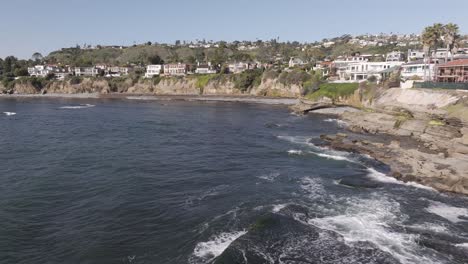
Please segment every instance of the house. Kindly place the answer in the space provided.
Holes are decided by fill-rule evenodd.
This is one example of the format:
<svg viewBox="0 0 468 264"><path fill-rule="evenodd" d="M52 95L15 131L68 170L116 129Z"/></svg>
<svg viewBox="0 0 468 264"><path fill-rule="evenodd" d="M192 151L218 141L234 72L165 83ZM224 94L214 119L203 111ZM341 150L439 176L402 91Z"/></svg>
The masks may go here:
<svg viewBox="0 0 468 264"><path fill-rule="evenodd" d="M422 51L417 50L413 50L409 49L408 52L408 62L412 61L421 60L425 58L425 53Z"/></svg>
<svg viewBox="0 0 468 264"><path fill-rule="evenodd" d="M371 62L365 61L367 62L362 62L352 63L348 65L344 71L340 71L339 76L341 80L351 81L355 81L367 80L369 77L374 76L379 80L381 80L387 74L394 71L401 66L404 62Z"/></svg>
<svg viewBox="0 0 468 264"><path fill-rule="evenodd" d="M120 77L126 75L128 75L129 68L125 67L112 66L110 67L106 67L105 72L106 72L105 76L108 77Z"/></svg>
<svg viewBox="0 0 468 264"><path fill-rule="evenodd" d="M28 67L28 73L30 76L39 77L45 77L50 73L52 72L50 67L45 65L37 65L33 67Z"/></svg>
<svg viewBox="0 0 468 264"><path fill-rule="evenodd" d="M437 67L436 81L439 82L465 83L468 83L468 59L457 60L451 61L447 63L439 65Z"/></svg>
<svg viewBox="0 0 468 264"><path fill-rule="evenodd" d="M307 64L306 62L299 58L297 58L291 57L289 61L289 68L292 68L298 66L302 66Z"/></svg>
<svg viewBox="0 0 468 264"><path fill-rule="evenodd" d="M53 65L36 65L36 66L28 68L28 72L30 76L46 78L49 74L54 74L55 78L59 80L64 80L66 76L72 75L71 74L69 69L61 68L57 66Z"/></svg>
<svg viewBox="0 0 468 264"><path fill-rule="evenodd" d="M389 62L396 62L405 61L405 56L403 52L395 51L391 52L386 55L386 61Z"/></svg>
<svg viewBox="0 0 468 264"><path fill-rule="evenodd" d="M438 49L432 53L432 57L440 62L446 62L445 59L448 58L450 59L452 54L452 53L445 48L442 48Z"/></svg>
<svg viewBox="0 0 468 264"><path fill-rule="evenodd" d="M241 62L237 62L239 63L232 63L228 65L229 71L231 73L237 74L238 73L244 72L244 71L249 69L249 63Z"/></svg>
<svg viewBox="0 0 468 264"><path fill-rule="evenodd" d="M94 77L98 75L99 75L100 71L98 68L94 67L75 67L73 71L76 77L77 76L89 76Z"/></svg>
<svg viewBox="0 0 468 264"><path fill-rule="evenodd" d="M146 69L145 78L151 78L155 76L159 76L162 70L162 65L147 65Z"/></svg>
<svg viewBox="0 0 468 264"><path fill-rule="evenodd" d="M414 61L406 63L402 65L401 66L401 75L402 79L407 80L415 80L415 79L427 81L432 80L434 76L436 63L428 63L423 61L425 60L416 60L418 61Z"/></svg>
<svg viewBox="0 0 468 264"><path fill-rule="evenodd" d="M163 66L164 72L165 75L172 76L183 76L187 74L188 70L188 65L186 64L179 63L177 64L166 64Z"/></svg>
<svg viewBox="0 0 468 264"><path fill-rule="evenodd" d="M197 63L197 67L195 71L196 74L216 74L217 72L217 70L213 68L210 61L208 64L203 64Z"/></svg>

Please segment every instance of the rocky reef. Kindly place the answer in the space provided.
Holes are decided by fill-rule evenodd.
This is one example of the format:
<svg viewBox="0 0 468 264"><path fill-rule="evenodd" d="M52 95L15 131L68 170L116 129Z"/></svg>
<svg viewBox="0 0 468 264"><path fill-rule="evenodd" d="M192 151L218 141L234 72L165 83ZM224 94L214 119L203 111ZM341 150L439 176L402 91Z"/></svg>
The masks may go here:
<svg viewBox="0 0 468 264"><path fill-rule="evenodd" d="M338 115L346 124L350 133L346 135L322 135L325 144L334 149L366 154L390 166L393 176L404 181L413 181L444 191L468 194L468 93L463 91L432 90L424 89L401 89L397 88L382 90L367 91L361 87L352 96L333 102L325 98L315 101L303 101L292 109L304 113L320 108L347 105L359 107L359 112L344 111Z"/></svg>

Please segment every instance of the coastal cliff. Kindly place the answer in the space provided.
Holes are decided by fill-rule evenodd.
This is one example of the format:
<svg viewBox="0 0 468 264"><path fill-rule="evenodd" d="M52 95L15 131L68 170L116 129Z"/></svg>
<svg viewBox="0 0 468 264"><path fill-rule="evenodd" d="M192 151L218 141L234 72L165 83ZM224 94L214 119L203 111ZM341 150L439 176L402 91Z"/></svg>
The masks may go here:
<svg viewBox="0 0 468 264"><path fill-rule="evenodd" d="M240 75L195 75L183 77L158 77L151 79L135 78L80 78L76 77L62 81L54 80L48 81L31 78L27 78L16 80L8 89L4 87L0 87L0 89L7 93L22 94L42 94L46 93L61 94L74 94L91 93L106 94L113 93L134 94L157 95L241 95L259 96L280 97L298 97L302 94L304 89L301 82L295 83L284 83L278 78L270 78L261 74L244 77Z"/></svg>

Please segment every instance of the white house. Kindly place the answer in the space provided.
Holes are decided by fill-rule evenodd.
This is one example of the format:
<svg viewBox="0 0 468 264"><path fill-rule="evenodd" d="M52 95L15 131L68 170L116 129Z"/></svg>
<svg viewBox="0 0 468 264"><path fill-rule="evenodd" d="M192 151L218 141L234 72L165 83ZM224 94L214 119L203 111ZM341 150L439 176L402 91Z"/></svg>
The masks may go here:
<svg viewBox="0 0 468 264"><path fill-rule="evenodd" d="M237 74L238 73L244 72L244 71L249 69L249 64L244 62L240 62L236 63L232 63L228 65L229 71L231 73Z"/></svg>
<svg viewBox="0 0 468 264"><path fill-rule="evenodd" d="M427 81L433 79L435 71L436 65L435 63L428 64L426 63L422 60L417 60L419 61L415 61L404 64L401 67L401 76L404 80L417 79Z"/></svg>
<svg viewBox="0 0 468 264"><path fill-rule="evenodd" d="M419 60L421 60L425 58L425 55L423 51L415 50L410 50L412 49L408 50L408 62Z"/></svg>
<svg viewBox="0 0 468 264"><path fill-rule="evenodd" d="M302 66L306 64L307 63L302 60L303 59L291 57L289 61L289 67L292 68L298 66Z"/></svg>
<svg viewBox="0 0 468 264"><path fill-rule="evenodd" d="M120 77L126 75L128 75L129 68L125 67L112 66L110 67L106 67L105 72L106 72L105 76L108 77Z"/></svg>
<svg viewBox="0 0 468 264"><path fill-rule="evenodd" d="M49 74L54 74L56 79L60 80L64 80L66 76L71 75L69 69L61 68L57 66L51 65L36 65L36 66L28 68L28 72L30 76L39 77L45 77Z"/></svg>
<svg viewBox="0 0 468 264"><path fill-rule="evenodd" d="M98 75L99 75L99 69L95 67L75 67L73 71L76 76L89 76L94 77Z"/></svg>
<svg viewBox="0 0 468 264"><path fill-rule="evenodd" d="M195 71L196 74L216 74L217 72L217 70L212 67L211 62L208 62L210 63L204 65L204 64L197 63L197 67Z"/></svg>
<svg viewBox="0 0 468 264"><path fill-rule="evenodd" d="M145 78L153 78L151 77L156 76L160 75L160 74L162 70L162 65L147 65L145 76Z"/></svg>
<svg viewBox="0 0 468 264"><path fill-rule="evenodd" d="M164 74L170 76L183 76L187 74L188 69L188 65L186 64L179 63L177 64L166 64L163 66L164 70Z"/></svg>
<svg viewBox="0 0 468 264"><path fill-rule="evenodd" d="M369 62L365 61L367 62L363 62L353 63L349 64L344 71L340 71L339 74L340 80L354 81L367 80L369 77L374 76L379 80L382 78L382 74L387 72L391 69L395 69L403 64L405 62Z"/></svg>
<svg viewBox="0 0 468 264"><path fill-rule="evenodd" d="M405 58L403 57L405 57L403 52L395 51L391 52L386 55L386 61L389 62L397 62L401 61L403 62Z"/></svg>

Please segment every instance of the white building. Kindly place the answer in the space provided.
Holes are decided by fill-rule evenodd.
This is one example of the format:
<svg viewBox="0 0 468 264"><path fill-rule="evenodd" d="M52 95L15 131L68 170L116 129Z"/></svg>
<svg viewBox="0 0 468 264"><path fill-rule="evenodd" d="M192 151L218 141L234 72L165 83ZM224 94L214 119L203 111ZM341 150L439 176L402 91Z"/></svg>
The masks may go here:
<svg viewBox="0 0 468 264"><path fill-rule="evenodd" d="M389 62L404 62L405 60L405 56L403 52L395 51L391 52L386 55L386 61Z"/></svg>
<svg viewBox="0 0 468 264"><path fill-rule="evenodd" d="M231 73L237 74L238 73L244 72L244 71L249 69L249 64L247 63L241 62L237 62L239 63L232 63L228 65L229 71Z"/></svg>
<svg viewBox="0 0 468 264"><path fill-rule="evenodd" d="M367 80L369 77L374 76L379 80L382 78L382 74L387 72L391 69L395 69L402 65L405 62L369 62L365 62L351 63L346 68L346 70L339 72L339 76L340 80L345 81L356 81Z"/></svg>
<svg viewBox="0 0 468 264"><path fill-rule="evenodd" d="M413 80L417 79L427 81L433 79L435 72L436 64L432 63L433 64L428 64L426 63L422 60L417 60L419 61L415 61L404 64L401 67L401 75L402 79L407 80Z"/></svg>
<svg viewBox="0 0 468 264"><path fill-rule="evenodd" d="M410 50L412 49L408 50L408 62L419 60L421 60L425 58L425 55L423 51L415 50Z"/></svg>
<svg viewBox="0 0 468 264"><path fill-rule="evenodd" d="M89 76L94 77L98 75L99 75L99 69L95 67L75 67L73 71L74 71L75 76Z"/></svg>
<svg viewBox="0 0 468 264"><path fill-rule="evenodd" d="M124 67L112 66L110 67L106 67L105 72L105 76L108 77L119 77L123 76L128 75L129 69L130 68Z"/></svg>
<svg viewBox="0 0 468 264"><path fill-rule="evenodd" d="M45 77L50 74L54 74L56 79L60 80L64 80L66 76L67 76L71 75L69 69L61 68L57 66L51 65L36 65L36 66L28 68L28 72L30 76L46 78Z"/></svg>
<svg viewBox="0 0 468 264"><path fill-rule="evenodd" d="M302 66L306 64L306 62L299 58L297 58L291 57L289 61L289 67L292 68L298 66Z"/></svg>
<svg viewBox="0 0 468 264"><path fill-rule="evenodd" d="M209 64L203 64L197 63L197 67L195 71L196 74L216 74L217 72L217 70L212 67L211 62L207 63Z"/></svg>
<svg viewBox="0 0 468 264"><path fill-rule="evenodd" d="M188 65L186 64L179 63L177 64L166 64L163 66L164 70L164 74L170 76L183 76L187 74L188 69Z"/></svg>
<svg viewBox="0 0 468 264"><path fill-rule="evenodd" d="M147 65L145 76L145 78L152 78L154 76L159 76L162 70L162 65Z"/></svg>

